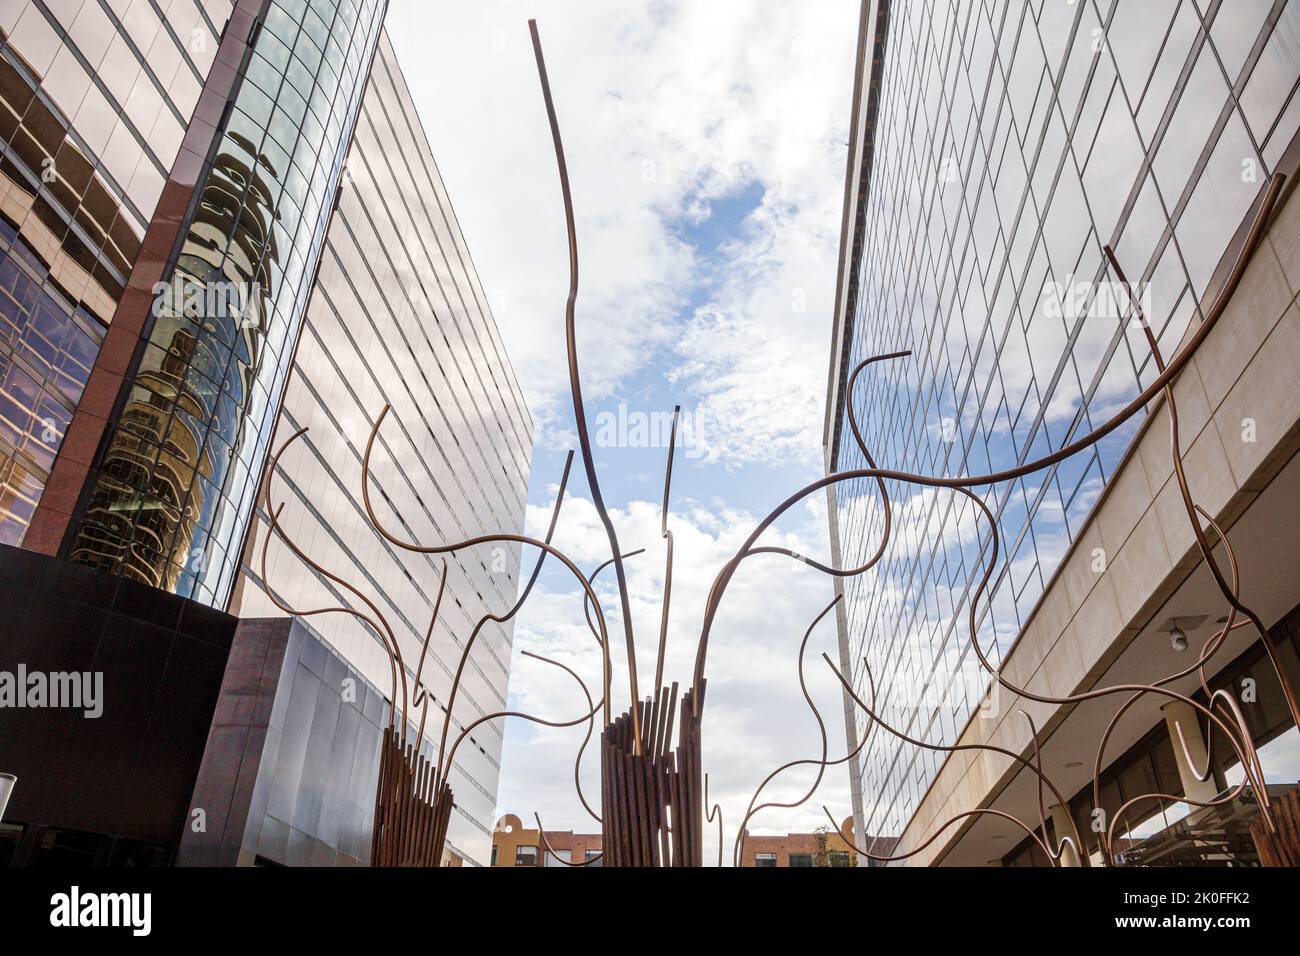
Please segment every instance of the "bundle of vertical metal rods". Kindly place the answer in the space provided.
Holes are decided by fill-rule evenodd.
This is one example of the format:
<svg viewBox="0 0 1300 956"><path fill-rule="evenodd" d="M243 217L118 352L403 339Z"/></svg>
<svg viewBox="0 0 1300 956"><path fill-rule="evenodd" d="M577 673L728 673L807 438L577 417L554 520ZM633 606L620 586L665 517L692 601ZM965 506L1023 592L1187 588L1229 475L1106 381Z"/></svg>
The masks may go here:
<svg viewBox="0 0 1300 956"><path fill-rule="evenodd" d="M602 732L602 788L604 853L606 866L702 866L703 858L702 786L700 719L691 691L685 692L678 706L678 684L674 682L670 688L660 688L657 696L639 702L640 748L636 746L631 711L619 716ZM676 715L678 740L675 750L669 750ZM700 687L702 704L704 686Z"/></svg>
<svg viewBox="0 0 1300 956"><path fill-rule="evenodd" d="M385 729L381 749L381 763L372 838L371 866L412 866L431 867L440 865L453 801L451 789L445 781L440 781L432 763L408 745L403 745L390 725Z"/></svg>

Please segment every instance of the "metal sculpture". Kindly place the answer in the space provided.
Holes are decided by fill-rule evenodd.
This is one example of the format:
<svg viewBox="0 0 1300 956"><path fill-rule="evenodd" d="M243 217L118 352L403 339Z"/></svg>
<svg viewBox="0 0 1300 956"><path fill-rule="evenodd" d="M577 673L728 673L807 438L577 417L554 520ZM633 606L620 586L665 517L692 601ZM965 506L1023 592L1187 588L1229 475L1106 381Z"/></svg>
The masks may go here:
<svg viewBox="0 0 1300 956"><path fill-rule="evenodd" d="M675 410L665 478L661 529L666 545L665 587L653 692L643 700L639 690L635 639L626 574L614 526L601 493L586 420L577 353L575 310L580 278L574 210L562 139L536 21L528 21L541 90L550 127L563 200L569 254L570 280L565 315L565 332L570 388L577 435L594 507L609 538L621 608L627 660L630 707L612 722L607 714L601 738L602 836L607 866L701 866L703 861L703 811L701 737L704 680L698 680L682 697L678 715L678 684L664 687L663 674L670 609L673 550L668 514L673 454L680 409ZM675 749L671 744L674 716L677 720L678 740ZM607 663L605 677L608 700L609 676Z"/></svg>
<svg viewBox="0 0 1300 956"><path fill-rule="evenodd" d="M524 655L562 669L575 678L588 702L589 711L571 721L552 721L509 710L483 716L464 727L448 749L447 742L463 671L479 634L489 621L504 623L515 616L532 591L551 546L569 476L572 454L567 458L547 534L541 542L519 536L503 536L499 539L523 540L538 546L540 554L518 599L504 614L485 613L478 621L463 646L450 690L435 758L424 754L424 733L431 696L421 677L446 588L449 567L444 556L436 599L413 677L415 692L412 700L408 671L396 633L378 605L353 584L314 561L294 541L279 522L285 504L271 505L272 484L283 453L309 430L303 427L290 436L271 457L263 487L264 506L269 526L261 547L261 572L267 597L284 613L301 618L338 612L357 618L380 640L390 664L389 719L382 734L370 857L371 866L436 866L441 863L454 799L449 777L459 746L473 730L486 721L512 716L554 727L566 727L589 721L601 704L593 705L582 679L564 664L524 650ZM359 601L365 611L342 605L307 609L291 606L276 594L267 571L267 552L272 536L282 539L296 558ZM388 533L373 511L369 494L370 456L381 425L389 410L387 405L375 421L362 463L363 503L375 531L392 543L409 551L420 550ZM419 725L412 731L412 707L420 709ZM443 552L454 552L467 544L439 549Z"/></svg>
<svg viewBox="0 0 1300 956"><path fill-rule="evenodd" d="M1122 694L1128 695L1099 741L1094 768L1094 801L1100 806L1100 776L1107 744L1121 716L1150 694L1185 703L1225 738L1243 766L1243 781L1226 797L1207 803L1155 792L1128 801L1113 815L1100 846L1102 863L1115 866L1114 830L1139 801L1178 800L1200 807L1224 804L1248 789L1260 806L1260 840L1271 841L1268 859L1285 859L1294 846L1296 808L1287 803L1286 836L1278 829L1251 734L1233 697L1209 689L1204 667L1237 627L1254 626L1276 671L1293 718L1300 725L1295 696L1260 617L1240 601L1237 560L1222 530L1192 498L1184 472L1173 384L1221 318L1266 228L1286 180L1279 174L1270 182L1235 264L1202 324L1167 364L1132 292L1129 299L1147 337L1159 374L1137 397L1102 425L1045 457L985 476L935 477L878 467L862 436L852 396L860 375L877 362L907 358L906 350L868 358L853 369L847 383L849 428L867 467L830 473L791 495L760 521L735 555L719 570L708 593L689 688L665 683L664 672L673 573L673 536L668 521L673 459L680 409L675 410L665 473L660 529L666 560L654 683L649 694L641 695L625 560L642 552L623 553L600 489L585 413L576 342L575 314L579 273L574 209L561 135L536 22L528 23L561 186L568 245L570 280L565 312L565 337L570 390L579 448L591 496L612 553L589 577L552 542L573 458L570 451L545 539L501 531L446 544L423 545L391 533L375 513L370 496L371 456L389 407L378 414L365 448L361 484L364 509L377 534L409 553L443 556L489 543L514 543L538 548L538 559L520 597L505 614L483 616L463 645L435 755L426 759L421 751L429 695L420 678L446 580L445 557L437 602L414 675L415 707L423 707L417 734L408 738L408 680L398 641L379 609L356 589L313 562L286 536L278 521L283 505L272 509L267 478L267 506L271 527L301 560L360 600L366 611L341 606L299 611L271 598L290 614L349 613L372 629L390 654L392 712L384 736L372 858L375 865L437 862L452 804L449 775L459 745L476 726L511 715L551 727L588 726L574 762L575 788L585 811L602 825L603 855L571 866L702 866L704 822L718 821L721 865L722 813L716 804L706 814L707 776L703 771L701 739L709 637L729 585L744 560L764 554L794 559L838 580L865 574L880 561L890 547L893 508L886 482L954 491L966 497L984 518L988 559L968 606L969 644L994 685L1028 701L1061 706ZM976 635L978 608L1000 559L996 518L975 490L1039 472L1095 445L1160 396L1169 408L1171 454L1181 497L1199 549L1230 609L1226 620L1190 666L1151 684L1120 684L1062 697L1042 695L1011 683L988 659ZM558 722L511 710L488 714L466 725L448 750L448 735L464 665L484 624L511 620L527 599L548 555L560 562L584 591L584 616L602 655L602 691L595 702L578 673L556 661L525 651L525 655L563 669L575 679L587 704L581 717ZM1055 867L1070 855L1089 866L1088 852L1076 825L1050 839L1044 793L1068 807L1063 794L1043 771L1037 730L1029 716L1030 754L985 744L939 745L898 731L877 710L875 681L867 666L871 703L862 700L849 679L823 654L845 693L870 719L854 750L830 761L825 723L807 688L803 661L814 628L840 602L839 596L812 621L798 648L799 685L819 729L821 756L788 762L763 778L740 823L732 860L739 865L749 822L766 807L799 807L814 795L827 769L853 759L877 727L911 746L944 753L983 751L1009 758L1037 780L1038 828L996 808L976 808L949 817L907 853L887 854L857 846L825 809L836 832L863 857L885 863L919 855L952 826L984 815L1008 820L1029 835ZM762 535L791 508L824 489L861 478L875 482L883 507L883 531L872 557L856 568L839 569L784 548L759 545ZM594 584L602 569L614 567L627 663L628 708L613 716L609 634ZM599 711L602 717L600 814L590 805L581 787L581 763ZM785 771L803 765L817 768L813 784L794 802L759 802L764 790ZM1209 703L1170 690L1167 685L1196 672ZM1231 572L1225 576L1214 558L1210 532L1226 552ZM1105 251L1111 268L1126 289L1128 282L1111 249ZM1185 756L1190 756L1181 725L1174 724ZM542 842L555 859L539 816ZM276 470L283 446L269 466ZM1211 771L1193 768L1203 780Z"/></svg>
<svg viewBox="0 0 1300 956"><path fill-rule="evenodd" d="M1116 694L1130 695L1112 718L1098 745L1093 774L1094 807L1101 807L1100 782L1106 746L1121 716L1147 694L1184 702L1208 723L1207 744L1212 748L1216 728L1223 734L1241 764L1244 779L1226 796L1203 802L1180 795L1147 793L1126 801L1109 819L1099 847L1104 865L1117 865L1114 847L1116 828L1136 804L1149 801L1179 801L1198 808L1228 804L1248 788L1261 813L1253 831L1266 864L1292 858L1297 850L1293 800L1288 799L1288 826L1279 831L1251 733L1235 698L1223 691L1211 691L1205 673L1206 664L1236 627L1253 626L1272 664L1294 722L1300 726L1295 696L1271 638L1258 615L1239 600L1238 563L1229 540L1211 516L1192 499L1179 442L1177 404L1172 388L1178 376L1222 316L1260 242L1285 184L1285 176L1277 173L1270 182L1234 266L1202 324L1168 365L1111 247L1104 252L1119 282L1128 289L1135 316L1143 329L1159 373L1155 380L1121 411L1097 429L1044 458L996 474L972 477L938 478L877 468L862 438L854 410L852 388L860 372L877 361L904 357L907 352L869 358L855 368L849 380L848 414L854 439L870 467L831 474L793 495L767 517L717 579L710 597L696 670L697 680L703 672L708 631L722 594L740 560L754 551L759 535L785 511L815 491L850 479L876 479L886 508L880 547L858 574L877 563L888 544L890 525L885 479L924 486L948 488L966 496L989 523L991 555L968 608L969 644L992 681L1015 696L1042 703L1065 706ZM1221 628L1207 640L1198 659L1190 666L1150 684L1121 684L1063 697L1044 696L1012 683L989 661L979 643L976 628L978 606L998 561L998 535L994 515L971 489L1035 473L1095 444L1147 405L1159 393L1169 409L1171 457L1180 495L1200 552L1230 610ZM1023 821L1001 811L979 808L948 817L918 846L905 854L878 854L857 846L840 830L828 808L824 811L842 837L867 858L880 862L898 861L921 853L954 824L983 814L1009 819L1035 840L1052 865L1059 865L1068 846L1085 867L1090 861L1073 820L1069 834L1060 834L1054 845L1047 843L1048 828L1042 794L1046 785L1060 804L1068 805L1040 767L1038 735L1030 720L1034 762L1014 752L987 745L942 746L915 739L895 729L857 695L850 681L825 657L848 696L870 717L867 733L876 725L912 745L946 753L974 750L994 752L1019 762L1038 777L1040 835ZM1166 685L1196 672L1208 705L1169 689ZM1191 756L1182 725L1174 721L1179 746L1196 779L1209 779L1212 761L1199 769ZM822 759L784 765L763 781L751 802L751 816L761 790L780 772L804 762L825 767L826 732L813 705L822 733ZM1201 518L1224 548L1231 568L1230 582L1214 559L1212 545Z"/></svg>

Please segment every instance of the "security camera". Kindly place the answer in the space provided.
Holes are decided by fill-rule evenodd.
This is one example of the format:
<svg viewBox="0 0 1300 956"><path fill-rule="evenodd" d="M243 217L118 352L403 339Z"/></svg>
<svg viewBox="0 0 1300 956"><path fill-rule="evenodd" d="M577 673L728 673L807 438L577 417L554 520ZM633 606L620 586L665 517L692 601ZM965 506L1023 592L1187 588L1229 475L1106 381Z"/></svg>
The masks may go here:
<svg viewBox="0 0 1300 956"><path fill-rule="evenodd" d="M0 772L0 821L2 821L7 804L16 783L16 777L11 774Z"/></svg>
<svg viewBox="0 0 1300 956"><path fill-rule="evenodd" d="M1180 628L1175 627L1170 633L1170 641L1172 649L1176 652L1182 653L1187 649L1189 644L1187 636Z"/></svg>
<svg viewBox="0 0 1300 956"><path fill-rule="evenodd" d="M1189 646L1188 632L1196 630L1208 619L1208 615L1195 615L1169 618L1158 628L1158 632L1168 634L1172 651L1179 653L1186 651Z"/></svg>

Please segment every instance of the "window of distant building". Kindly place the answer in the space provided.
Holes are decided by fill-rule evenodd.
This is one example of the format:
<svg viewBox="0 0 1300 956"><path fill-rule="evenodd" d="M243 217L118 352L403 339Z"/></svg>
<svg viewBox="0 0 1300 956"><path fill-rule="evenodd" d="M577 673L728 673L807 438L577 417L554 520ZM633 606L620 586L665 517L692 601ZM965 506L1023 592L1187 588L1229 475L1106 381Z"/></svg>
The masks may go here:
<svg viewBox="0 0 1300 956"><path fill-rule="evenodd" d="M585 858L588 867L599 867L603 865L602 860L602 851L591 849L585 851Z"/></svg>
<svg viewBox="0 0 1300 956"><path fill-rule="evenodd" d="M755 867L777 867L777 855L774 853L755 853Z"/></svg>
<svg viewBox="0 0 1300 956"><path fill-rule="evenodd" d="M850 862L849 853L842 851L828 851L828 858L830 867L850 867Z"/></svg>
<svg viewBox="0 0 1300 956"><path fill-rule="evenodd" d="M789 857L789 867L806 867L810 868L815 866L815 862L813 854L803 853L792 853Z"/></svg>
<svg viewBox="0 0 1300 956"><path fill-rule="evenodd" d="M545 857L545 865L548 867L562 867L572 861L572 849L560 849L552 852L548 850Z"/></svg>
<svg viewBox="0 0 1300 956"><path fill-rule="evenodd" d="M493 844L491 852L491 866L497 866L499 857L499 847Z"/></svg>

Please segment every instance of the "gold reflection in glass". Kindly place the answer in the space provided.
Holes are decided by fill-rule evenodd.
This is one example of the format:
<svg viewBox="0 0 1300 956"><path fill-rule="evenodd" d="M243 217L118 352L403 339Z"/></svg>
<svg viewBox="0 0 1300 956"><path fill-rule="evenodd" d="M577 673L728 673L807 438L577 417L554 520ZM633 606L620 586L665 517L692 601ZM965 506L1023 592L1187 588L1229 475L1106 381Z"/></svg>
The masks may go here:
<svg viewBox="0 0 1300 956"><path fill-rule="evenodd" d="M226 456L218 442L234 448L243 426L241 411L251 393L249 380L258 358L271 281L268 259L274 259L275 247L269 236L271 190L257 166L240 157L253 152L253 146L241 137L232 137L240 149L220 153L206 182L170 284L159 291L154 303L155 323L133 389L103 460L102 470L73 551L73 559L177 592L183 570L197 571L205 559L205 547L195 541L196 524L214 508Z"/></svg>

